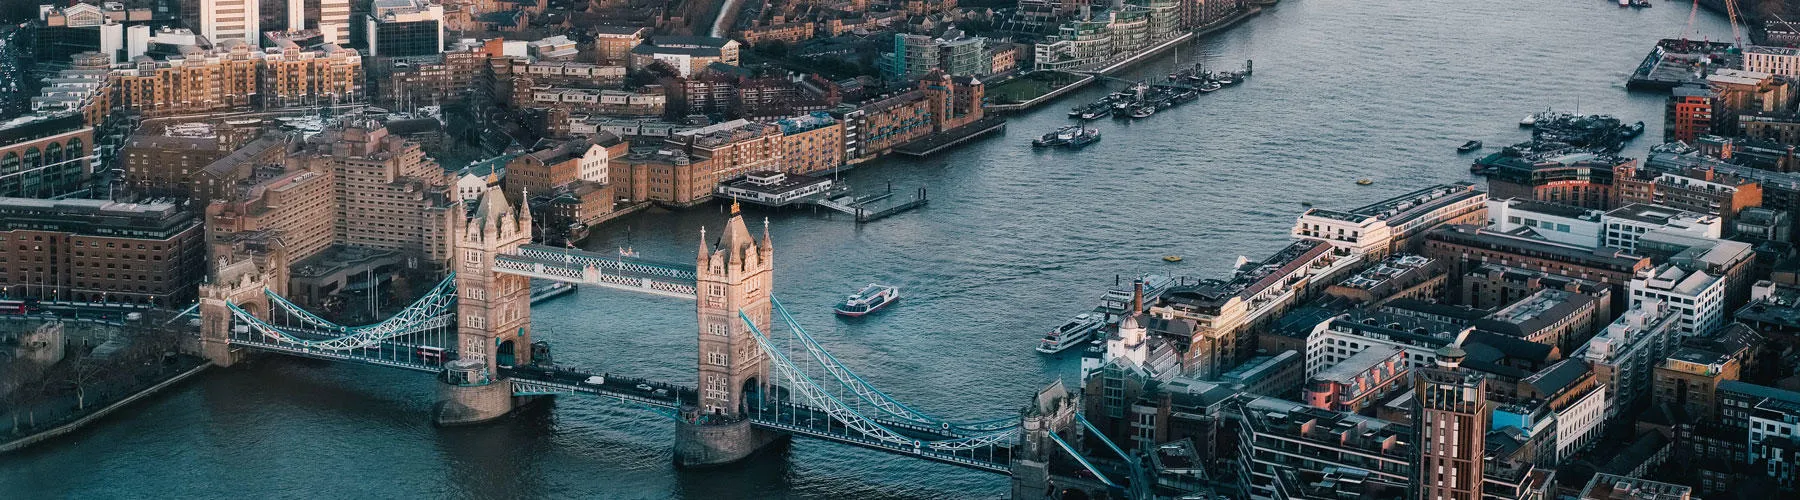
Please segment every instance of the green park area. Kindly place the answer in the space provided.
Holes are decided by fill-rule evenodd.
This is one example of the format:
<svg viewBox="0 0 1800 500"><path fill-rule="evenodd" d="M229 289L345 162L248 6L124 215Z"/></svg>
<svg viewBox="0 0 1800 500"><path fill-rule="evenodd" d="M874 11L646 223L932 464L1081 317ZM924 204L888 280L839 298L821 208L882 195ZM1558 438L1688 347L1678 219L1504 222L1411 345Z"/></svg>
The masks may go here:
<svg viewBox="0 0 1800 500"><path fill-rule="evenodd" d="M995 85L988 86L986 90L988 101L993 104L1014 104L1026 102L1081 80L1083 76L1078 74L1058 71L1033 71Z"/></svg>

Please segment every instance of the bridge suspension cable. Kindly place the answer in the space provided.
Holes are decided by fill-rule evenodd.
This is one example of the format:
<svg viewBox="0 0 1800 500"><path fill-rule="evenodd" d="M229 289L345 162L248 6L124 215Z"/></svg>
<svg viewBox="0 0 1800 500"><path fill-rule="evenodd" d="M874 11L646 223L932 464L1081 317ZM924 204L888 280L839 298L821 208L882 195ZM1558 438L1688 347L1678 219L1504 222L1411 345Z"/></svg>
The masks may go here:
<svg viewBox="0 0 1800 500"><path fill-rule="evenodd" d="M1018 418L1003 418L987 421L967 423L950 422L913 409L874 387L838 360L813 339L777 299L771 296L771 302L776 313L788 326L812 358L817 361L824 372L863 401L889 415L912 423L960 433L980 433L1001 431L1018 427Z"/></svg>
<svg viewBox="0 0 1800 500"><path fill-rule="evenodd" d="M270 300L272 306L278 306L292 317L321 329L343 332L356 332L366 330L378 330L391 328L393 323L402 323L422 320L443 315L456 304L455 272L451 272L429 292L393 316L380 322L367 325L348 327L327 320L293 303L271 289L264 289L265 296ZM275 312L271 306L271 315Z"/></svg>
<svg viewBox="0 0 1800 500"><path fill-rule="evenodd" d="M741 309L739 315L772 363L774 369L789 383L785 388L799 393L812 407L822 410L832 419L866 438L899 446L944 453L950 453L980 449L1016 439L1018 431L1017 426L987 433L950 439L928 440L911 437L863 414L816 382L764 333Z"/></svg>

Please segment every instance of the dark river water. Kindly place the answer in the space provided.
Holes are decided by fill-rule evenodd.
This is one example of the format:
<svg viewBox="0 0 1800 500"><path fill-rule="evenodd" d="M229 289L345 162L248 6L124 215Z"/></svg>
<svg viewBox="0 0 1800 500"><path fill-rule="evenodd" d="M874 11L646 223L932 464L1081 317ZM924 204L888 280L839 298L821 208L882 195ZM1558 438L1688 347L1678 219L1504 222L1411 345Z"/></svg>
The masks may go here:
<svg viewBox="0 0 1800 500"><path fill-rule="evenodd" d="M920 410L964 421L1007 415L1054 378L1075 376L1076 356L1043 357L1031 350L1040 333L1092 305L1116 275L1146 272L1214 277L1240 256L1261 257L1281 247L1302 201L1343 209L1434 183L1468 180L1468 161L1452 150L1466 139L1481 139L1492 149L1524 138L1517 119L1548 106L1647 121L1651 140L1660 138L1662 95L1626 93L1623 83L1654 41L1686 30L1688 7L1664 2L1649 10L1622 10L1603 0L1484 2L1287 0L1258 17L1139 67L1140 75L1159 79L1178 63L1203 57L1213 68L1234 69L1254 58L1256 75L1247 82L1135 123L1100 122L1105 140L1080 152L1031 150L1030 138L1065 123L1066 108L1109 92L1099 85L1010 121L1008 133L925 160L889 160L860 167L843 178L862 189L927 187L933 200L928 208L866 225L804 211L748 212L755 221L769 216L776 248L776 294L835 355L878 386ZM80 433L27 452L0 457L0 498L364 498L368 497L567 498L990 498L1006 496L1007 478L805 439L739 466L683 471L671 465L672 424L652 414L591 399L569 398L493 425L439 429L430 423L434 384L429 377L377 368L265 357L244 368L214 371ZM586 289L533 308L537 338L553 343L558 362L693 384L696 329L692 302ZM691 262L700 227L719 228L725 214L711 206L682 212L654 211L621 219L597 230L588 248L633 247L648 258ZM859 321L840 321L828 311L833 302L871 280L898 284L907 298L891 309ZM1730 38L1725 22L1703 11L1697 28L1715 40ZM1185 264L1163 263L1166 254L1184 255Z"/></svg>

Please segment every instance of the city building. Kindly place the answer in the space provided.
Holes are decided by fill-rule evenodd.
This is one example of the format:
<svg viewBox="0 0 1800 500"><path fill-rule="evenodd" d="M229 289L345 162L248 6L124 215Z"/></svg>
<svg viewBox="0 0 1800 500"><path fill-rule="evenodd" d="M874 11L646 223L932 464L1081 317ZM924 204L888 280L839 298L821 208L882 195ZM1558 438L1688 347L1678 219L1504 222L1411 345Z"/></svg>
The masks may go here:
<svg viewBox="0 0 1800 500"><path fill-rule="evenodd" d="M575 42L564 35L557 35L526 43L529 54L538 61L553 62L567 62L572 61L579 51L576 46Z"/></svg>
<svg viewBox="0 0 1800 500"><path fill-rule="evenodd" d="M259 43L262 31L260 9L262 3L258 0L181 0L182 25L197 30L198 34L215 43L220 43L233 40L254 44Z"/></svg>
<svg viewBox="0 0 1800 500"><path fill-rule="evenodd" d="M1517 268L1495 264L1484 264L1463 275L1460 304L1479 309L1499 309L1535 294L1542 289L1553 289L1590 296L1594 299L1594 318L1611 318L1613 307L1612 287L1595 281L1568 277L1544 271Z"/></svg>
<svg viewBox="0 0 1800 500"><path fill-rule="evenodd" d="M1651 392L1653 371L1678 345L1679 314L1666 302L1659 300L1650 300L1638 303L1572 353L1570 357L1585 360L1592 368L1600 384L1605 387L1613 402L1606 410L1608 418L1619 418L1625 409L1637 408Z"/></svg>
<svg viewBox="0 0 1800 500"><path fill-rule="evenodd" d="M230 154L229 143L222 143L218 137L208 131L196 134L156 135L134 134L124 145L119 156L124 157L125 183L135 191L153 196L175 195L184 196L191 195L194 181L205 167Z"/></svg>
<svg viewBox="0 0 1800 500"><path fill-rule="evenodd" d="M811 174L839 169L844 163L845 147L843 123L827 113L817 112L810 114L776 121L782 132L782 152L785 172L796 174Z"/></svg>
<svg viewBox="0 0 1800 500"><path fill-rule="evenodd" d="M1621 165L1614 173L1615 190L1614 207L1637 203L1659 205L1678 210L1717 216L1726 227L1741 209L1762 205L1763 190L1755 180L1712 170L1697 170L1689 173L1661 172L1638 168L1634 165Z"/></svg>
<svg viewBox="0 0 1800 500"><path fill-rule="evenodd" d="M1469 269L1492 264L1556 274L1599 283L1613 287L1613 310L1623 309L1627 286L1641 270L1651 269L1650 258L1626 254L1610 249L1593 249L1554 244L1546 241L1489 231L1478 227L1453 225L1440 228L1427 234L1422 255L1446 262L1453 280L1465 275Z"/></svg>
<svg viewBox="0 0 1800 500"><path fill-rule="evenodd" d="M1765 240L1779 242L1789 242L1793 233L1791 219L1788 212L1761 207L1752 207L1742 210L1735 219L1730 233L1741 239L1754 240Z"/></svg>
<svg viewBox="0 0 1800 500"><path fill-rule="evenodd" d="M182 186L172 186L171 189L182 189L190 199L203 203L227 199L235 194L239 186L247 181L252 182L256 172L267 167L275 167L272 171L285 171L284 165L291 144L287 136L280 134L269 134L251 141L199 169L186 177L186 184Z"/></svg>
<svg viewBox="0 0 1800 500"><path fill-rule="evenodd" d="M1248 356L1254 346L1252 331L1269 323L1305 298L1315 295L1328 284L1341 279L1361 258L1317 241L1301 240L1260 261L1243 263L1226 279L1207 279L1171 287L1150 310L1152 315L1163 320L1180 320L1189 326L1177 333L1188 345L1183 358L1184 373L1202 379L1215 377Z"/></svg>
<svg viewBox="0 0 1800 500"><path fill-rule="evenodd" d="M952 28L939 37L901 33L894 34L894 50L885 63L884 71L889 81L904 82L921 80L936 70L952 76L984 76L992 73L992 56L985 50L986 38L969 36L960 30Z"/></svg>
<svg viewBox="0 0 1800 500"><path fill-rule="evenodd" d="M1692 488L1676 484L1604 473L1597 473L1590 479L1579 495L1579 500L1691 500L1698 497L1692 496Z"/></svg>
<svg viewBox="0 0 1800 500"><path fill-rule="evenodd" d="M631 48L629 61L630 69L640 71L658 62L665 64L674 71L676 76L686 78L713 63L738 66L740 43L734 40L712 37L657 35Z"/></svg>
<svg viewBox="0 0 1800 500"><path fill-rule="evenodd" d="M1540 464L1558 464L1567 462L1575 453L1593 444L1599 437L1606 419L1607 408L1611 406L1610 395L1583 358L1569 358L1556 363L1520 381L1515 395L1499 395L1500 402L1492 412L1493 427L1498 428L1505 424L1522 423L1521 429L1531 429L1533 420L1550 419L1555 427L1553 439L1544 442L1554 444L1552 449L1535 457Z"/></svg>
<svg viewBox="0 0 1800 500"><path fill-rule="evenodd" d="M614 159L626 156L629 144L617 137L606 134L587 139L541 144L528 152L513 157L505 166L504 186L509 197L524 200L533 192L542 195L579 181L608 185L610 177L610 164Z"/></svg>
<svg viewBox="0 0 1800 500"><path fill-rule="evenodd" d="M1606 212L1602 219L1604 230L1601 240L1601 246L1632 252L1637 250L1637 241L1645 233L1664 229L1686 232L1702 238L1722 239L1725 226L1720 218L1716 216L1680 210L1658 205L1642 203L1630 203Z"/></svg>
<svg viewBox="0 0 1800 500"><path fill-rule="evenodd" d="M337 213L331 176L320 171L297 170L239 187L232 198L213 202L205 208L207 241L214 246L228 248L239 235L266 231L270 234L279 237L286 250L286 257L293 262L303 261L329 248L335 239L334 223Z"/></svg>
<svg viewBox="0 0 1800 500"><path fill-rule="evenodd" d="M127 54L125 45L127 26L131 15L119 4L109 2L104 5L77 3L59 8L50 5L40 6L38 19L30 25L32 55L37 63L53 67L67 67L74 55L89 52L103 54L109 63L117 63ZM144 12L143 21L147 21L148 12Z"/></svg>
<svg viewBox="0 0 1800 500"><path fill-rule="evenodd" d="M1744 71L1764 73L1791 79L1800 77L1800 49L1785 47L1752 45L1743 47Z"/></svg>
<svg viewBox="0 0 1800 500"><path fill-rule="evenodd" d="M1521 198L1593 209L1605 209L1611 206L1613 175L1613 168L1622 165L1634 165L1636 160L1588 151L1557 148L1541 151L1510 149L1479 159L1475 166L1476 173L1486 178L1490 197L1494 199Z"/></svg>
<svg viewBox="0 0 1800 500"><path fill-rule="evenodd" d="M196 299L197 286L205 275L206 255L202 223L194 214L173 203L118 203L105 200L67 199L0 198L0 286L8 298L60 301L127 303L169 308L185 307Z"/></svg>
<svg viewBox="0 0 1800 500"><path fill-rule="evenodd" d="M1585 342L1592 333L1596 321L1606 321L1607 317L1598 317L1594 314L1596 307L1594 298L1588 295L1551 288L1544 288L1481 319L1475 321L1474 325L1480 330L1492 332L1532 342L1556 346L1566 352Z"/></svg>
<svg viewBox="0 0 1800 500"><path fill-rule="evenodd" d="M1653 370L1654 391L1652 395L1653 405L1666 405L1683 410L1688 416L1715 422L1718 405L1718 389L1720 382L1738 380L1741 366L1740 361L1730 355L1692 347L1680 347Z"/></svg>
<svg viewBox="0 0 1800 500"><path fill-rule="evenodd" d="M1414 371L1414 428L1418 429L1417 462L1416 474L1407 478L1420 494L1421 499L1483 499L1485 439L1490 426L1491 412L1486 381L1481 374L1459 367L1466 353L1454 344L1436 351L1436 366Z"/></svg>
<svg viewBox="0 0 1800 500"><path fill-rule="evenodd" d="M590 29L594 32L595 52L601 64L626 64L630 62L632 50L646 39L650 32L650 28L630 26L598 26Z"/></svg>
<svg viewBox="0 0 1800 500"><path fill-rule="evenodd" d="M418 257L428 262L443 262L448 256L450 223L463 214L451 214L455 200L444 171L434 160L425 156L418 144L392 135L379 123L362 120L346 120L332 125L306 141L306 150L293 158L310 170L331 173L336 213L334 220L334 241L337 245L398 252Z"/></svg>
<svg viewBox="0 0 1800 500"><path fill-rule="evenodd" d="M374 0L371 11L365 19L365 43L370 57L405 57L429 55L443 52L446 46L444 35L444 10L442 6L427 0Z"/></svg>
<svg viewBox="0 0 1800 500"><path fill-rule="evenodd" d="M1302 400L1313 407L1342 412L1358 413L1383 401L1396 392L1409 388L1410 380L1407 358L1404 350L1390 346L1375 346L1361 351L1311 376L1305 387Z"/></svg>
<svg viewBox="0 0 1800 500"><path fill-rule="evenodd" d="M1488 199L1487 215L1489 228L1500 232L1533 237L1560 244L1591 248L1600 246L1603 211L1573 206L1522 198Z"/></svg>
<svg viewBox="0 0 1800 500"><path fill-rule="evenodd" d="M1390 300L1406 298L1430 300L1443 296L1447 278L1435 260L1418 255L1399 253L1390 256L1351 277L1325 289L1327 295L1341 297L1368 307L1376 307Z"/></svg>
<svg viewBox="0 0 1800 500"><path fill-rule="evenodd" d="M1065 22L1035 46L1035 68L1041 70L1078 71L1094 71L1115 64L1140 52L1182 35L1181 2L1174 0L1126 0L1112 4L1110 8L1089 8L1085 4L1078 11L1079 15Z"/></svg>
<svg viewBox="0 0 1800 500"><path fill-rule="evenodd" d="M0 196L45 198L75 195L88 189L89 177L93 173L95 148L94 128L88 125L79 113L35 114L0 122L0 175Z"/></svg>
<svg viewBox="0 0 1800 500"><path fill-rule="evenodd" d="M1718 97L1714 91L1704 86L1694 85L1686 85L1673 88L1665 106L1665 113L1663 141L1692 143L1700 136L1713 133L1714 127L1714 115Z"/></svg>
<svg viewBox="0 0 1800 500"><path fill-rule="evenodd" d="M1631 300L1633 308L1649 300L1666 301L1680 317L1677 329L1682 337L1706 334L1718 328L1723 320L1726 303L1726 281L1701 269L1690 271L1674 264L1665 264L1641 272L1630 283Z"/></svg>
<svg viewBox="0 0 1800 500"><path fill-rule="evenodd" d="M1300 216L1292 232L1295 238L1321 241L1352 252L1378 258L1393 252L1414 249L1427 231L1444 224L1469 224L1485 222L1487 194L1467 181L1429 187L1346 211L1312 208Z"/></svg>

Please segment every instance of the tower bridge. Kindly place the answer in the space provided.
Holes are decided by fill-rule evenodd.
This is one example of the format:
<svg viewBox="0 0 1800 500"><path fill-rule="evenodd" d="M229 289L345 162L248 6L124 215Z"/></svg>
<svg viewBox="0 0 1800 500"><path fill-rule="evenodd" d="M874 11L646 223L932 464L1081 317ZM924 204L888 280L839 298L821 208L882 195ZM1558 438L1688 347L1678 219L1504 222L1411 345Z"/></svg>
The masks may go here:
<svg viewBox="0 0 1800 500"><path fill-rule="evenodd" d="M675 459L680 465L699 466L736 462L773 442L801 436L1012 476L1015 494L1041 493L1055 484L1047 464L1060 450L1076 453L1062 438L1078 441L1084 431L1074 424L1072 396L1041 396L1016 416L986 421L958 421L920 412L879 390L834 357L792 317L773 294L773 245L765 222L761 239L752 236L735 205L723 231L709 241L703 229L693 265L660 262L529 244L532 218L528 207L512 207L497 189L490 189L453 233L450 271L436 287L393 316L370 325L339 325L293 304L276 291L286 290L286 265L279 244L220 259L211 281L202 286L200 351L215 364L228 367L249 352L265 352L434 373L441 383L434 419L444 425L473 424L499 418L534 397L587 396L647 410L675 421ZM698 387L690 387L537 362L531 340L529 282L533 277L696 302ZM1141 483L1136 463L1110 472L1121 479L1093 482L1096 489L1124 489L1120 484ZM1078 455L1079 462L1103 480L1108 473Z"/></svg>

